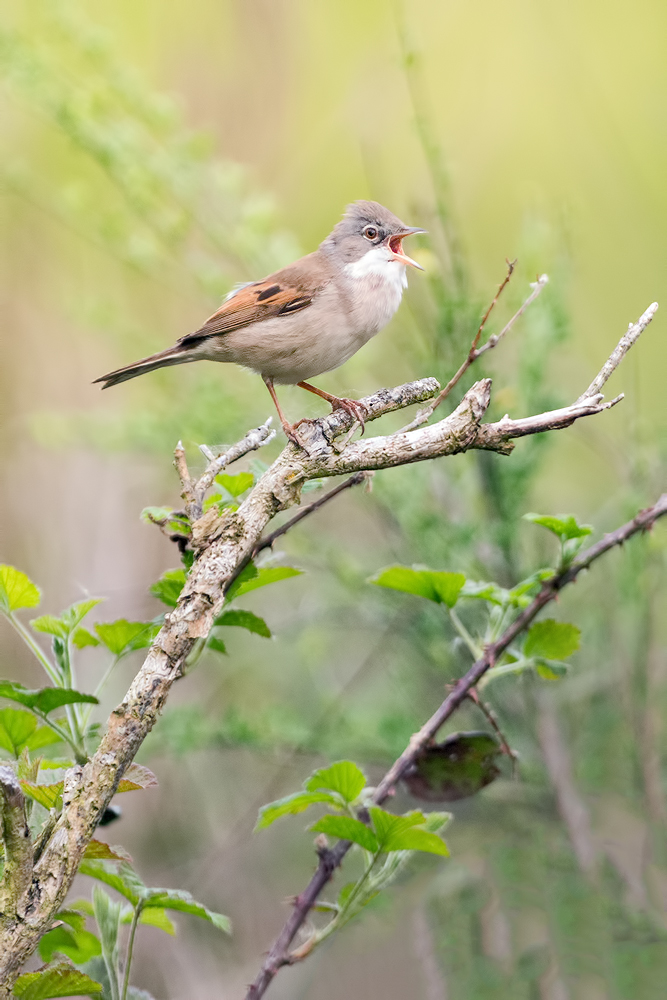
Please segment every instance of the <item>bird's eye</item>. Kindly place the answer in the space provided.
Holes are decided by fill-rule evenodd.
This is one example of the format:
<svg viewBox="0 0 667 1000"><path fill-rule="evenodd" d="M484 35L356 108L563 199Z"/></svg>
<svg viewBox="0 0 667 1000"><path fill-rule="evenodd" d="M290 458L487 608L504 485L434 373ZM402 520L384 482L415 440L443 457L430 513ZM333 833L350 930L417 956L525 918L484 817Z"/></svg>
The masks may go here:
<svg viewBox="0 0 667 1000"><path fill-rule="evenodd" d="M378 236L378 231L377 227L371 225L367 225L363 230L363 234L365 238L372 242L376 240Z"/></svg>

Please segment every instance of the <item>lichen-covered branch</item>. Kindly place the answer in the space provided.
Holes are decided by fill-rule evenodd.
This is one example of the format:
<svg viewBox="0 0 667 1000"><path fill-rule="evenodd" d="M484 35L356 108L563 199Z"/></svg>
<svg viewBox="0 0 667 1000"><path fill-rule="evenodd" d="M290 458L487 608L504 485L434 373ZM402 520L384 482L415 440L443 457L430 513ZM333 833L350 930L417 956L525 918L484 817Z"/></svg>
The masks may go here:
<svg viewBox="0 0 667 1000"><path fill-rule="evenodd" d="M0 766L0 838L4 851L4 867L0 885L0 920L4 920L19 917L24 899L31 882L33 861L33 849L26 815L25 798L16 774L9 766Z"/></svg>
<svg viewBox="0 0 667 1000"><path fill-rule="evenodd" d="M177 605L169 614L121 704L112 712L98 750L87 763L70 768L65 777L62 812L35 863L21 915L13 915L10 908L0 920L0 998L11 996L11 987L25 959L32 953L69 889L85 849L122 776L159 717L174 681L182 675L186 659L196 641L206 638L223 605L226 589L239 570L258 549L266 526L277 513L299 504L302 485L309 479L359 473L448 456L474 448L491 449L505 454L511 449L513 438L567 426L577 419L600 413L608 406L599 394L559 411L489 424L482 423L490 400L491 381L483 378L470 389L454 412L432 425L372 438L363 438L340 449L335 440L352 428L353 418L343 409L299 428L304 447L289 443L237 509L221 514L214 506L193 521L190 541L196 557ZM435 379L429 378L382 390L362 400L370 422L390 412L433 398L441 388ZM212 463L198 483L190 478L182 448L177 450L176 462L190 512L199 514L203 484L212 479ZM224 464L269 440L271 433L264 424L227 452Z"/></svg>

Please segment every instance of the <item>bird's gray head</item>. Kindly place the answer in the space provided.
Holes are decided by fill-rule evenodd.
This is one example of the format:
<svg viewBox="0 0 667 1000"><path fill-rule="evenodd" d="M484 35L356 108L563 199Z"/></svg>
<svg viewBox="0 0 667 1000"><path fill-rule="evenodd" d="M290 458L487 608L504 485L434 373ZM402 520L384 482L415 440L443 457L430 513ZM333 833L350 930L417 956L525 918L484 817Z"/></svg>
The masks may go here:
<svg viewBox="0 0 667 1000"><path fill-rule="evenodd" d="M355 263L372 251L378 251L374 256L386 256L386 261L393 261L405 265L410 264L422 270L420 265L404 254L402 247L402 239L410 234L425 233L424 229L407 226L390 211L379 203L373 201L361 200L348 205L342 219L320 246L323 251L334 256L343 266Z"/></svg>

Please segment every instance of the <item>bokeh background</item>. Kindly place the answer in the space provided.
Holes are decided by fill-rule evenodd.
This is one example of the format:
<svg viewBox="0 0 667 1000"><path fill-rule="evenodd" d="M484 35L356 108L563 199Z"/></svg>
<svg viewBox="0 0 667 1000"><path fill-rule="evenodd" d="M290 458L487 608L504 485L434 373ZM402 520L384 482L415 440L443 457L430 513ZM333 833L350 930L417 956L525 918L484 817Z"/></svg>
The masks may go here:
<svg viewBox="0 0 667 1000"><path fill-rule="evenodd" d="M233 367L201 364L156 373L103 394L90 382L104 372L166 346L201 323L235 282L258 277L315 247L354 198L373 197L430 234L412 243L427 275L411 274L407 298L391 326L340 370L319 379L321 387L350 397L427 374L445 381L458 365L510 258L520 262L490 329L498 330L539 272L548 272L551 285L503 344L473 374L494 376L493 413L518 415L574 400L588 384L629 322L664 295L667 270L667 8L659 0L495 3L268 0L113 0L4 0L0 14L0 294L2 299L0 559L24 569L44 589L43 610L54 612L87 594L105 596L101 620L151 618L161 611L147 587L178 559L168 540L138 518L146 504L179 503L171 453L181 437L196 465L197 443L229 443L272 412L259 378ZM258 806L292 790L323 761L352 756L377 778L468 663L441 617L409 598L368 587L368 576L391 561L418 562L509 583L554 555L522 513L572 513L601 532L620 523L664 489L667 339L660 313L608 386L627 397L614 410L553 436L521 442L511 458L475 454L376 476L373 493L351 492L288 536L278 556L305 575L243 599L276 633L270 642L240 631L228 638L228 657L207 656L178 688L140 758L158 774L160 788L123 797L123 818L104 835L128 848L145 882L184 888L235 922L231 941L182 917L175 942L149 927L139 933L135 981L162 1000L239 996L312 869L311 843L299 816L251 836ZM600 563L555 612L583 629L571 676L557 684L499 681L489 695L521 758L520 781L503 780L454 808L450 862L421 861L383 903L302 966L283 972L271 989L276 1000L349 997L439 1000L651 1000L663 995L667 967L667 844L665 836L665 527ZM37 666L1 622L3 676L39 684ZM280 396L293 417L322 412L317 401L289 387ZM105 708L116 704L140 661L136 653L112 677ZM84 650L80 670L92 688L103 667L96 650ZM472 710L460 714L452 730L481 725ZM266 462L282 447L279 439L259 456Z"/></svg>

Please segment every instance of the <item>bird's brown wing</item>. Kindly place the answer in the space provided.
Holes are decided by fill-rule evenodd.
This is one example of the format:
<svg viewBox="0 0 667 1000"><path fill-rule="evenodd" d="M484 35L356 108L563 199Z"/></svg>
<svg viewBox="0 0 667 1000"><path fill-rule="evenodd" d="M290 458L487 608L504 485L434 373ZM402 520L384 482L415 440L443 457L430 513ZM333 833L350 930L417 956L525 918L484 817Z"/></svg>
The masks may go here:
<svg viewBox="0 0 667 1000"><path fill-rule="evenodd" d="M332 279L329 270L319 254L315 253L259 282L251 283L240 288L197 330L179 339L178 344L183 345L208 337L223 334L268 319L290 314L307 308L312 302L314 295Z"/></svg>

